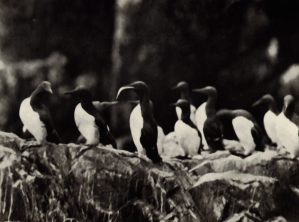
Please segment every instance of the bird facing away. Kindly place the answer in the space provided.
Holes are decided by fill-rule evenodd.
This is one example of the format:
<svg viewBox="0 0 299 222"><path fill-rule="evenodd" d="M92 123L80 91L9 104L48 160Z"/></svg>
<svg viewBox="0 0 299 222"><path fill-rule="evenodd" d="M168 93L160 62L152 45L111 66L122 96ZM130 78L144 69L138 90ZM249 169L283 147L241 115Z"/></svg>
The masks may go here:
<svg viewBox="0 0 299 222"><path fill-rule="evenodd" d="M216 116L221 122L222 126L223 138L225 149L229 149L231 153L239 156L244 157L251 155L254 150L264 151L263 136L262 132L260 128L256 122L251 114L245 110L234 110L222 109L217 112ZM239 146L242 152L230 150L229 148L235 148L229 146L233 144L232 146Z"/></svg>
<svg viewBox="0 0 299 222"><path fill-rule="evenodd" d="M207 111L211 111L211 107L214 106L215 108L215 104L217 99L217 92L215 88L210 86L207 86L207 87L199 89L194 89L192 90L193 92L203 94L208 96L208 97L207 101L203 103L196 109L195 116L196 125L199 130L203 136L203 146L205 150L209 149L209 146L204 135L204 125L207 119ZM209 108L206 107L208 102L211 104Z"/></svg>
<svg viewBox="0 0 299 222"><path fill-rule="evenodd" d="M186 155L189 156L193 156L199 154L200 154L200 150L202 145L202 136L201 134L193 122L191 121L190 116L190 104L187 100L181 99L180 99L174 104L173 105L180 109L181 117L176 121L174 129L175 134L180 145L183 149L184 150Z"/></svg>
<svg viewBox="0 0 299 222"><path fill-rule="evenodd" d="M224 149L223 147L221 122L217 119L216 114L216 110L217 92L216 88L211 86L207 86L199 89L193 89L193 92L199 93L205 96L207 96L207 100L205 104L201 107L206 109L204 110L199 109L199 112L197 112L198 126L200 130L201 128L202 135L206 144L211 151L213 152L218 150L222 150Z"/></svg>
<svg viewBox="0 0 299 222"><path fill-rule="evenodd" d="M272 145L277 145L278 142L276 130L276 122L278 114L276 103L272 95L268 94L267 94L263 96L257 101L253 104L253 107L262 107L264 112L262 118L262 124L266 133L268 137L271 141Z"/></svg>
<svg viewBox="0 0 299 222"><path fill-rule="evenodd" d="M39 144L43 144L48 141L49 142L59 143L60 139L53 125L51 115L46 105L45 104L48 99L49 95L53 94L51 87L51 83L47 81L43 81L43 82L39 84L37 88L32 92L31 96L23 100L20 106L19 113L20 118L23 124L23 131L28 130L34 137Z"/></svg>
<svg viewBox="0 0 299 222"><path fill-rule="evenodd" d="M116 143L114 138L110 132L109 128L102 116L100 112L96 107L101 104L95 102L96 106L93 104L92 97L91 93L87 89L83 87L79 87L71 91L63 93L66 95L70 95L79 101L75 108L74 115L75 122L78 129L81 134L86 140L86 145L96 145L101 142L104 145L111 145L116 149Z"/></svg>
<svg viewBox="0 0 299 222"><path fill-rule="evenodd" d="M284 103L282 111L278 116L276 122L276 130L278 141L278 145L283 147L290 153L293 158L299 156L299 146L298 129L297 125L291 120L294 113L295 105L294 99L292 95L286 95L284 98Z"/></svg>
<svg viewBox="0 0 299 222"><path fill-rule="evenodd" d="M189 84L187 82L183 81L182 81L177 84L177 85L172 88L172 90L175 90L180 92L180 99L184 99L188 101L190 104L190 118L193 123L197 123L195 121L195 113L196 109L194 105L191 104L191 100L189 90ZM178 119L182 118L181 117L181 109L178 108L180 107L176 107L176 114Z"/></svg>
<svg viewBox="0 0 299 222"><path fill-rule="evenodd" d="M145 153L147 157L153 161L153 163L158 163L162 160L158 152L158 145L159 141L158 136L160 131L160 135L162 132L158 128L158 126L153 113L153 105L150 100L149 93L149 89L146 83L141 81L137 81L125 86L121 87L118 91L116 98L119 99L119 97L124 91L131 90L135 91L138 96L139 100L139 104L133 109L130 115L130 128L133 140L139 154Z"/></svg>

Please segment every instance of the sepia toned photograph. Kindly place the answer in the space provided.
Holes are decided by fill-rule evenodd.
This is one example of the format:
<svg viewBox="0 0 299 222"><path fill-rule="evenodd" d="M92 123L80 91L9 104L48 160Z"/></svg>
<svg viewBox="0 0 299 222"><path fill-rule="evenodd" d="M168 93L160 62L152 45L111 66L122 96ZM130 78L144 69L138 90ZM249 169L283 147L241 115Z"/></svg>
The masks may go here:
<svg viewBox="0 0 299 222"><path fill-rule="evenodd" d="M299 222L299 0L292 0L0 0L0 222Z"/></svg>

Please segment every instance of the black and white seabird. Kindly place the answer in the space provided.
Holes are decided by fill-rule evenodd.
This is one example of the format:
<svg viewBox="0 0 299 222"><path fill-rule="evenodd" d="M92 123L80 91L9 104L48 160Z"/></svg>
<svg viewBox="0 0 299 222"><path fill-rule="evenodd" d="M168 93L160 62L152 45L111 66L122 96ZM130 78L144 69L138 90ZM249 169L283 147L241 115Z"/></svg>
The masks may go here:
<svg viewBox="0 0 299 222"><path fill-rule="evenodd" d="M193 92L196 92L204 95L208 98L204 105L201 107L206 109L205 110L199 109L200 110L197 114L198 121L196 121L200 123L198 126L200 130L201 129L203 140L204 140L211 151L223 150L222 131L221 125L220 121L216 118L216 109L217 95L217 91L215 87L209 86L208 86L198 89L194 89Z"/></svg>
<svg viewBox="0 0 299 222"><path fill-rule="evenodd" d="M51 87L51 83L47 81L43 81L33 92L30 97L23 100L20 106L19 113L20 118L23 124L23 131L29 131L34 137L39 144L43 144L48 141L49 142L59 143L60 139L53 125L51 115L46 105L45 104L50 94L53 94Z"/></svg>
<svg viewBox="0 0 299 222"><path fill-rule="evenodd" d="M178 108L180 109L181 117L176 121L175 125L174 130L176 137L180 145L183 149L185 151L185 155L188 156L194 156L200 154L201 150L202 142L202 136L195 124L191 121L190 116L190 104L187 100L183 99L179 99L174 105Z"/></svg>
<svg viewBox="0 0 299 222"><path fill-rule="evenodd" d="M196 109L194 105L191 104L191 100L189 90L189 84L187 82L183 81L180 81L176 86L171 89L175 90L179 90L180 94L180 99L182 99L187 100L190 104L190 118L193 123L197 123L195 121L195 113ZM176 112L178 120L179 119L181 118L181 109L178 108L180 107L176 107Z"/></svg>
<svg viewBox="0 0 299 222"><path fill-rule="evenodd" d="M298 126L291 120L293 116L295 107L295 104L294 99L292 95L286 95L284 98L284 103L282 111L277 117L276 122L276 130L278 142L278 145L284 147L290 153L292 157L298 157L299 155L299 135Z"/></svg>
<svg viewBox="0 0 299 222"><path fill-rule="evenodd" d="M111 145L115 148L117 148L115 140L111 133L109 128L96 106L101 106L101 103L95 101L95 106L93 103L91 94L88 90L83 87L79 87L69 92L65 92L65 95L70 95L79 100L79 102L76 107L74 113L74 117L76 125L78 129L81 134L86 140L86 145L96 145L101 142L103 145ZM112 105L113 101L111 104Z"/></svg>
<svg viewBox="0 0 299 222"><path fill-rule="evenodd" d="M276 104L276 103L272 95L268 94L267 94L263 96L257 101L253 104L253 107L257 107L261 106L263 109L262 124L267 135L273 145L278 144L278 142L276 130L276 122L278 114L278 110Z"/></svg>
<svg viewBox="0 0 299 222"><path fill-rule="evenodd" d="M211 104L210 107L215 106L215 105L217 98L217 89L211 86L207 86L204 90L204 88L198 89L194 89L191 91L198 93L202 93L208 96L208 97L207 101L203 103L196 109L195 116L196 125L199 130L203 136L203 149L205 150L209 149L209 146L204 135L204 125L207 119L207 113L207 108L206 107L208 102ZM209 110L211 110L211 108L208 109Z"/></svg>
<svg viewBox="0 0 299 222"><path fill-rule="evenodd" d="M163 130L159 128L153 114L153 105L150 99L149 94L149 89L146 83L141 81L137 81L125 86L121 87L118 91L116 98L118 99L121 93L127 90L134 90L137 94L139 98L139 103L132 111L130 115L130 128L133 140L139 154L146 154L147 157L153 161L153 163L158 163L162 160L158 152L158 144L160 143L159 134L162 134Z"/></svg>
<svg viewBox="0 0 299 222"><path fill-rule="evenodd" d="M254 150L260 151L264 151L264 137L260 128L255 120L251 114L245 110L234 110L222 109L217 112L216 116L222 125L223 141L225 149L227 149L233 154L237 155L241 157L245 157L251 155ZM236 148L237 146L240 150L234 150L230 148Z"/></svg>

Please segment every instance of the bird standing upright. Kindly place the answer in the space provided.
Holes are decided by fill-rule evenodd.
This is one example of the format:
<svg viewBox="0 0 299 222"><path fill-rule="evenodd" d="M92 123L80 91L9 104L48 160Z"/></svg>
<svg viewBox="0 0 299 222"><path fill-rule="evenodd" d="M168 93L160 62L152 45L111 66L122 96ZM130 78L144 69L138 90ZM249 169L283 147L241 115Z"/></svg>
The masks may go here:
<svg viewBox="0 0 299 222"><path fill-rule="evenodd" d="M199 123L201 124L197 126L202 129L202 136L207 145L211 151L223 150L222 131L221 124L219 120L217 119L216 114L216 110L217 92L216 88L211 86L207 86L199 89L194 89L191 91L202 94L208 97L206 103L201 107L205 108L204 113L203 110L197 113L197 118ZM202 119L199 118L204 118Z"/></svg>
<svg viewBox="0 0 299 222"><path fill-rule="evenodd" d="M195 120L197 128L203 136L202 139L203 147L205 150L209 149L209 147L207 143L206 138L205 138L203 130L205 122L207 118L207 108L206 110L207 101L203 103L196 109L195 114ZM209 96L210 100L215 100L216 100L217 96L217 92L212 90L209 90ZM191 91L195 92L199 92L202 93L200 89L194 89ZM214 98L215 96L215 99Z"/></svg>
<svg viewBox="0 0 299 222"><path fill-rule="evenodd" d="M197 123L195 121L195 113L196 109L194 105L191 104L191 100L189 90L189 84L187 82L183 81L180 81L176 86L171 89L175 90L179 90L180 94L180 99L182 99L187 100L190 104L190 118L193 123ZM176 112L178 120L179 119L181 118L181 109L178 107L176 107Z"/></svg>
<svg viewBox="0 0 299 222"><path fill-rule="evenodd" d="M88 90L83 87L79 87L71 91L67 92L63 94L72 96L76 99L80 101L79 102L76 107L74 113L74 117L76 125L78 129L81 134L86 140L86 145L96 145L101 142L103 145L111 145L115 148L117 148L115 140L111 133L109 128L98 109L95 107L101 104L96 103L96 106L93 103L91 94Z"/></svg>
<svg viewBox="0 0 299 222"><path fill-rule="evenodd" d="M132 111L130 115L130 128L133 140L139 154L143 154L145 153L147 157L153 161L153 163L158 163L162 160L158 152L158 145L159 141L158 137L159 131L157 123L154 117L153 110L153 105L150 100L149 93L149 89L146 83L141 81L137 81L125 86L121 87L118 91L116 98L119 99L119 97L124 91L129 90L134 90L137 94L139 98L139 103Z"/></svg>
<svg viewBox="0 0 299 222"><path fill-rule="evenodd" d="M277 145L278 142L276 130L276 122L278 114L278 112L275 100L274 99L270 94L267 94L263 96L257 101L253 104L253 107L261 106L265 106L262 108L266 109L264 113L263 114L262 120L265 132L273 145Z"/></svg>
<svg viewBox="0 0 299 222"><path fill-rule="evenodd" d="M298 128L296 124L291 120L294 113L295 105L294 99L292 95L286 95L284 98L284 103L282 111L277 117L276 124L276 130L278 142L278 145L283 147L290 153L293 158L299 156L299 147Z"/></svg>
<svg viewBox="0 0 299 222"><path fill-rule="evenodd" d="M174 129L177 138L180 145L183 149L184 150L186 155L189 156L194 156L198 154L200 154L201 150L202 142L202 136L201 134L193 122L191 121L190 116L190 104L187 100L181 99L180 99L174 104L173 105L180 109L181 117L176 121Z"/></svg>
<svg viewBox="0 0 299 222"><path fill-rule="evenodd" d="M45 106L45 101L47 101L49 95L53 93L51 87L51 83L47 81L44 81L32 92L31 96L23 100L20 106L19 113L20 118L23 124L23 131L28 130L34 137L39 144L43 144L48 141L49 142L59 143L60 139L53 125L51 115L46 105Z"/></svg>

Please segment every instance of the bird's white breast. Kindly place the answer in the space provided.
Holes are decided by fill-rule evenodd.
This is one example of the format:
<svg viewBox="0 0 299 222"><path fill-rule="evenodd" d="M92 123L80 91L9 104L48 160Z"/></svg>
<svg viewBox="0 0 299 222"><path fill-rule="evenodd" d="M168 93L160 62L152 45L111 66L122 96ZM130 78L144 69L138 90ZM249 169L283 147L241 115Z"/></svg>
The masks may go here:
<svg viewBox="0 0 299 222"><path fill-rule="evenodd" d="M137 149L137 152L144 155L145 154L145 150L140 142L141 135L141 131L143 127L143 118L141 112L141 108L139 104L134 107L134 108L131 112L129 121L130 125L130 129L133 141ZM159 125L157 129L158 130L158 134L157 143L158 152L161 153L163 149L163 144L165 136L165 135L162 128Z"/></svg>
<svg viewBox="0 0 299 222"><path fill-rule="evenodd" d="M141 109L140 105L136 105L132 111L130 115L130 120L129 118L130 125L130 129L133 141L136 147L139 154L145 154L145 151L143 147L140 142L141 132L141 130L143 126L143 119L141 113Z"/></svg>
<svg viewBox="0 0 299 222"><path fill-rule="evenodd" d="M238 116L232 120L232 124L235 132L240 142L243 146L245 150L245 154L248 154L254 151L256 145L255 144L251 131L254 126L253 122L242 116Z"/></svg>
<svg viewBox="0 0 299 222"><path fill-rule="evenodd" d="M79 131L86 140L86 143L92 145L98 144L99 143L99 139L100 137L98 127L95 122L95 117L86 112L82 107L81 103L79 103L76 107L74 113L74 117L76 125Z"/></svg>
<svg viewBox="0 0 299 222"><path fill-rule="evenodd" d="M40 119L39 114L32 109L30 102L31 98L29 97L25 99L24 99L21 104L20 106L19 115L25 129L26 129L34 136L37 141L37 142L42 143L46 141L47 133L47 131L45 125Z"/></svg>
<svg viewBox="0 0 299 222"><path fill-rule="evenodd" d="M196 125L202 136L203 142L203 147L204 149L208 149L209 148L205 138L203 130L204 124L207 118L206 111L206 102L204 102L204 103L200 105L196 111L195 116Z"/></svg>
<svg viewBox="0 0 299 222"><path fill-rule="evenodd" d="M266 132L268 136L271 140L272 142L276 143L278 142L277 138L276 129L276 125L277 115L275 114L270 110L265 113L263 121Z"/></svg>
<svg viewBox="0 0 299 222"><path fill-rule="evenodd" d="M299 144L298 131L298 127L291 121L282 113L281 113L277 116L276 123L276 130L278 141L278 145L285 147L291 154L293 157L299 156Z"/></svg>
<svg viewBox="0 0 299 222"><path fill-rule="evenodd" d="M180 145L184 150L186 154L191 155L197 155L200 144L200 138L196 129L193 128L188 125L181 120L178 120L175 125L175 131L176 137Z"/></svg>

